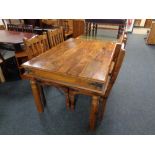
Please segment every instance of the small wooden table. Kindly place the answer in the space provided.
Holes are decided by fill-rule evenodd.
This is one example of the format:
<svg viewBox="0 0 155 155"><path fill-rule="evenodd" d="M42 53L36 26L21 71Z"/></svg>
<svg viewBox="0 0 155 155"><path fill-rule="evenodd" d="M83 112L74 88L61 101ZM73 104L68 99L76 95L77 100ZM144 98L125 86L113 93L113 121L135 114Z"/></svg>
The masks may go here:
<svg viewBox="0 0 155 155"><path fill-rule="evenodd" d="M23 38L27 38L28 39L36 35L37 34L30 33L20 32L12 31L4 30L0 30L0 44L12 44L14 47L16 52L19 48L21 43L23 43Z"/></svg>
<svg viewBox="0 0 155 155"><path fill-rule="evenodd" d="M0 49L4 49L8 51L14 51L16 52L21 51L22 48L21 45L23 42L23 38L25 38L29 39L37 34L30 33L20 32L12 31L4 30L0 30ZM9 45L7 44L12 45L7 47L6 48L6 44ZM5 62L6 61L2 62L5 63Z"/></svg>
<svg viewBox="0 0 155 155"><path fill-rule="evenodd" d="M79 38L75 39L70 39L64 42L44 53L23 64L23 66L28 72L31 77L31 84L32 90L35 100L36 105L39 112L43 112L43 104L41 98L42 94L41 90L38 86L38 83L42 82L46 84L53 83L61 85L71 89L82 89L92 93L92 105L95 109L99 101L99 96L102 96L105 81L106 81L113 56L114 52L115 43L106 41L93 40L89 40ZM91 125L89 125L93 128L95 128ZM91 120L90 123L91 124Z"/></svg>

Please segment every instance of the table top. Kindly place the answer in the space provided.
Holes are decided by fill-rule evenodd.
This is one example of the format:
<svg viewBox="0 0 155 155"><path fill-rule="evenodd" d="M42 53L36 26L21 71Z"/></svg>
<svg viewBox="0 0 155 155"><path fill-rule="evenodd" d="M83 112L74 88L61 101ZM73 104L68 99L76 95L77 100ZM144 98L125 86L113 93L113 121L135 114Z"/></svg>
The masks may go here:
<svg viewBox="0 0 155 155"><path fill-rule="evenodd" d="M70 39L62 43L55 47L40 55L23 64L23 67L33 70L38 70L45 71L49 73L53 73L58 75L62 75L65 77L72 77L77 78L83 80L88 80L93 82L97 82L104 83L108 74L109 69L112 59L114 51L115 43L106 41L93 40L89 40L78 38L76 39Z"/></svg>
<svg viewBox="0 0 155 155"><path fill-rule="evenodd" d="M30 33L20 32L12 31L4 30L0 30L0 43L6 43L15 44L22 43L23 42L23 38L27 38L28 39L36 35L37 34Z"/></svg>

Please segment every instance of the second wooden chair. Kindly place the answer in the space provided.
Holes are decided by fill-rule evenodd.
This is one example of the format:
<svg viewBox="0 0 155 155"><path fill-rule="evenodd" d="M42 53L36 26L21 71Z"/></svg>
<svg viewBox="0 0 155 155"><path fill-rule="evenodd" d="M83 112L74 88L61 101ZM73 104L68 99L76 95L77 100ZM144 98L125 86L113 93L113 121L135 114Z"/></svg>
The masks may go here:
<svg viewBox="0 0 155 155"><path fill-rule="evenodd" d="M99 111L99 107L96 101L99 100L99 96L94 94L92 100L94 101L94 105L93 103L91 107L90 118L90 128L93 129L94 129L96 120L96 114L99 112L100 116L100 119L102 119L105 109L106 102L112 88L118 75L120 69L125 55L124 43L120 44L121 43L116 43L115 50L113 57L113 60L114 64L111 70L109 66L109 74L102 92L101 95L102 97L100 98L101 102L101 107L100 111ZM72 111L73 109L74 111L75 101L75 95L80 94L88 95L92 96L93 93L91 92L86 91L83 89L78 90L74 90L74 88L73 88L69 90L69 97Z"/></svg>
<svg viewBox="0 0 155 155"><path fill-rule="evenodd" d="M63 30L61 27L60 29L50 30L48 30L48 36L50 48L52 48L56 46L62 42L64 41L64 35Z"/></svg>
<svg viewBox="0 0 155 155"><path fill-rule="evenodd" d="M45 32L43 35L36 36L30 39L22 39L24 40L24 44L26 49L27 57L28 55L28 60L32 59L32 58L37 56L42 53L43 53L49 49L49 46L47 36Z"/></svg>
<svg viewBox="0 0 155 155"><path fill-rule="evenodd" d="M25 72L23 67L20 65L23 63L26 61L27 61L40 54L43 53L49 49L48 39L47 38L47 34L45 33L42 35L32 37L34 38L28 39L23 39L24 42L24 46L25 50L21 52L17 53L16 52L16 57L17 63L19 70L21 78L25 78L24 74L23 73Z"/></svg>

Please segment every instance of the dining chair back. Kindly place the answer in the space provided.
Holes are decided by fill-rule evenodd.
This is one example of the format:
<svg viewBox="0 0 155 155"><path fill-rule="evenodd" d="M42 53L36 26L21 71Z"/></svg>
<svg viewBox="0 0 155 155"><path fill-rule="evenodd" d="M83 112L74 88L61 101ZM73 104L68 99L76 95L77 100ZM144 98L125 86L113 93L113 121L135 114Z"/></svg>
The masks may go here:
<svg viewBox="0 0 155 155"><path fill-rule="evenodd" d="M127 40L127 33L125 32L124 31L118 40L118 42L122 44L123 42L124 44L124 48L126 46Z"/></svg>
<svg viewBox="0 0 155 155"><path fill-rule="evenodd" d="M64 41L64 36L63 29L61 28L53 30L48 30L48 36L50 48L57 46L59 44Z"/></svg>
<svg viewBox="0 0 155 155"><path fill-rule="evenodd" d="M22 32L34 33L33 32L33 25L22 25Z"/></svg>
<svg viewBox="0 0 155 155"><path fill-rule="evenodd" d="M97 23L87 22L85 22L85 23L85 34L88 35L96 35L97 33L97 26L98 28Z"/></svg>
<svg viewBox="0 0 155 155"><path fill-rule="evenodd" d="M105 111L107 99L115 82L119 73L120 69L122 65L125 54L124 43L120 44L116 44L115 50L118 55L116 60L114 64L112 72L109 72L109 74L106 82L105 85L103 93L103 97L101 99L101 107L99 113L100 111L99 116L99 118L102 119ZM118 49L119 51L119 52L117 51Z"/></svg>
<svg viewBox="0 0 155 155"><path fill-rule="evenodd" d="M10 31L17 31L22 32L33 33L33 26L31 25L17 24L19 25L11 24L7 24L7 29Z"/></svg>
<svg viewBox="0 0 155 155"><path fill-rule="evenodd" d="M106 85L104 91L104 98L107 98L108 97L111 90L116 80L119 73L120 69L122 65L125 54L124 43L120 44L121 43L116 43L114 57L113 55L113 60L114 64L112 69L111 70L110 72L109 70L109 75L107 79Z"/></svg>
<svg viewBox="0 0 155 155"><path fill-rule="evenodd" d="M41 54L42 53L43 53L49 49L49 46L47 36L45 31L43 35L35 36L33 38L29 39L23 39L24 41L24 43L28 57L29 60L32 59L32 58L37 56Z"/></svg>
<svg viewBox="0 0 155 155"><path fill-rule="evenodd" d="M7 24L7 29L10 31L18 31L18 25L12 24Z"/></svg>

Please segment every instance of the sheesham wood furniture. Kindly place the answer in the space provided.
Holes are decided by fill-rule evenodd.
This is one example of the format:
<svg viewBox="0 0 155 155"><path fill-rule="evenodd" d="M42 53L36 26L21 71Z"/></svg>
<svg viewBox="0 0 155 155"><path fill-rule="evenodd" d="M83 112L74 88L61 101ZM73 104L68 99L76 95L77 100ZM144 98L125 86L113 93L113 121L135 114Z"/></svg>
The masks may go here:
<svg viewBox="0 0 155 155"><path fill-rule="evenodd" d="M98 25L105 25L118 26L118 30L117 28L118 32L117 37L118 39L124 30L126 25L126 20L124 19L85 19L85 26L86 24L85 29L85 33L88 34L92 33L96 34L97 33Z"/></svg>
<svg viewBox="0 0 155 155"><path fill-rule="evenodd" d="M151 45L155 44L155 21L153 21L149 32L147 37L146 42L148 44L153 44Z"/></svg>
<svg viewBox="0 0 155 155"><path fill-rule="evenodd" d="M95 40L87 40L78 38L76 39L70 39L61 43L55 47L40 55L21 65L26 69L28 73L31 77L30 81L32 89L32 92L34 96L36 107L37 105L38 112L43 112L43 111L42 92L40 89L40 84L43 83L48 85L52 85L54 84L65 87L71 90L76 90L87 92L91 94L92 98L90 117L90 128L93 129L95 128L96 112L100 96L103 97L103 90L105 90L105 85L109 76L109 70L114 56L116 52L116 44L112 42ZM70 105L71 107L70 102L65 104L69 109ZM70 96L70 100L72 100L72 96ZM68 94L66 91L66 97Z"/></svg>
<svg viewBox="0 0 155 155"><path fill-rule="evenodd" d="M30 39L24 39L24 44L26 48L26 52L28 56L28 60L30 60L35 57L47 51L48 49L49 51L49 47L48 40L46 32L45 31L43 35L39 35L34 37ZM50 38L53 39L54 39L54 44L51 45L57 46L58 43L60 44L61 43L56 41L63 41L63 38L62 29L56 29L58 30L54 31L54 37L52 33L52 36L50 31L50 35L55 38ZM66 102L67 106L69 104L68 93L68 89L66 87L57 85L58 84L53 84L53 86L61 90L65 93L66 97ZM27 79L31 79L31 75L26 73L26 74L23 75L23 78ZM45 99L42 86L41 85L44 85L44 83L43 83L40 85L41 92L42 90L42 95L41 95L44 101L45 101ZM23 68L22 65L21 67ZM53 40L52 41L53 44ZM55 44L56 42L57 44Z"/></svg>
<svg viewBox="0 0 155 155"><path fill-rule="evenodd" d="M48 39L47 38L47 33L46 35L45 31L43 35L36 36L38 35L31 37L33 38L27 39L25 38L23 39L24 43L25 50L23 52L19 52L19 54L17 51L16 57L19 70L20 74L20 77L23 79L28 77L25 75L25 71L23 67L22 68L21 64L33 58L34 57L38 56L39 54L43 53L49 49Z"/></svg>
<svg viewBox="0 0 155 155"><path fill-rule="evenodd" d="M85 30L85 24L84 20L79 19L75 19L74 21L73 19L73 37L75 38L79 36L84 34Z"/></svg>
<svg viewBox="0 0 155 155"><path fill-rule="evenodd" d="M41 35L35 36L29 39L25 39L25 38L23 39L25 47L25 50L27 54L29 60L32 59L32 58L37 56L43 53L49 49L49 47L47 35L45 32L43 35Z"/></svg>
<svg viewBox="0 0 155 155"><path fill-rule="evenodd" d="M56 46L62 42L64 41L64 33L62 28L58 29L52 30L48 30L48 34L47 32L48 36L48 37L50 48L52 48Z"/></svg>

